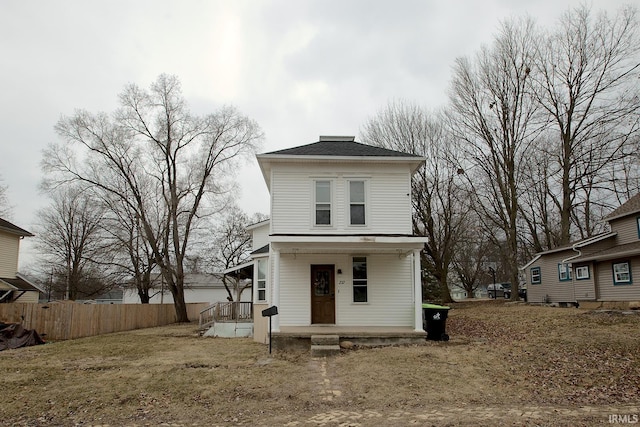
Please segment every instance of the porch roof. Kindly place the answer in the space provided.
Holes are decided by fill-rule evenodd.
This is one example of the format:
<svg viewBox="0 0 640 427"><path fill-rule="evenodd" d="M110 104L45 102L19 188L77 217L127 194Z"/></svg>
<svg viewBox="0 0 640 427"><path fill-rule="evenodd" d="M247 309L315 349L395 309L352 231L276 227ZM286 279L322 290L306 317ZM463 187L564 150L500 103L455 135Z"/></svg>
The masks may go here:
<svg viewBox="0 0 640 427"><path fill-rule="evenodd" d="M360 252L377 253L396 253L400 255L406 255L414 250L423 248L428 239L424 237L405 235L385 235L361 234L359 235L271 235L271 244L273 249L285 253L301 254L306 253L356 253Z"/></svg>
<svg viewBox="0 0 640 427"><path fill-rule="evenodd" d="M631 243L616 246L598 252L589 254L581 257L578 257L572 260L575 263L593 261L604 261L619 258L623 258L636 256L640 256L640 242L633 242Z"/></svg>

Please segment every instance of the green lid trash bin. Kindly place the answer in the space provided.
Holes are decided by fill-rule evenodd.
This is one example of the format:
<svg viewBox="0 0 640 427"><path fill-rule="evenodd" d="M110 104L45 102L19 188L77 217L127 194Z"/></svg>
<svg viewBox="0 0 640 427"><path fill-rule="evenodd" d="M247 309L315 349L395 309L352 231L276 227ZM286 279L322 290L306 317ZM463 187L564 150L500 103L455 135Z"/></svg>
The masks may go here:
<svg viewBox="0 0 640 427"><path fill-rule="evenodd" d="M446 321L450 307L433 304L426 303L422 304L423 312L423 327L427 333L427 340L442 341L448 341L450 336L446 334Z"/></svg>

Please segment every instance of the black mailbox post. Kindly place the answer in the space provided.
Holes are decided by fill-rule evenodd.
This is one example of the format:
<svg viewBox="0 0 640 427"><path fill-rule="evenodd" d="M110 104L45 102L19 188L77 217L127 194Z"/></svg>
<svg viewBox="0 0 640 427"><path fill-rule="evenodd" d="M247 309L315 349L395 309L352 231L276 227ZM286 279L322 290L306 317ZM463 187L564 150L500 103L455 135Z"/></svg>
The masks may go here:
<svg viewBox="0 0 640 427"><path fill-rule="evenodd" d="M269 352L271 355L272 349L271 339L272 331L272 322L271 318L279 313L278 312L277 306L272 306L268 308L263 310L262 311L262 317L269 317Z"/></svg>

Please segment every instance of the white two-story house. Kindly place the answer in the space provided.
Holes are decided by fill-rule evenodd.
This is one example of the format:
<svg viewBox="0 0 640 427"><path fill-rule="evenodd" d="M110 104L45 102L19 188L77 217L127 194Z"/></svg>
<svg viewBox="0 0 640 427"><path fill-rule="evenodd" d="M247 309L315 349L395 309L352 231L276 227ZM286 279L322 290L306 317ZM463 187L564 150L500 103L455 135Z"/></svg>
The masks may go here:
<svg viewBox="0 0 640 427"><path fill-rule="evenodd" d="M270 193L270 219L252 226L254 249L252 255L254 263L253 293L254 311L254 336L257 341L267 342L268 321L260 315L264 309L275 305L279 313L271 318L274 343L279 342L282 348L295 339L307 339L314 334L336 334L345 339L375 341L379 343L423 340L420 252L427 238L412 235L411 184L412 174L425 162L423 157L358 143L351 137L321 136L319 142L258 155L257 159Z"/></svg>

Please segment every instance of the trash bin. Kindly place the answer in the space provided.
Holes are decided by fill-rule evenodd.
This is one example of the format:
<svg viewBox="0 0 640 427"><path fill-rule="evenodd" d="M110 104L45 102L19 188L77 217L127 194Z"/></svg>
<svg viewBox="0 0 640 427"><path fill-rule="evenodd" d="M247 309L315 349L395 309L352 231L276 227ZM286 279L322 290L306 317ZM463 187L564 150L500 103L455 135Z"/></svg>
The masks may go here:
<svg viewBox="0 0 640 427"><path fill-rule="evenodd" d="M427 340L444 341L448 341L449 337L446 333L446 321L450 307L431 304L422 304L423 312L423 326L427 334Z"/></svg>

